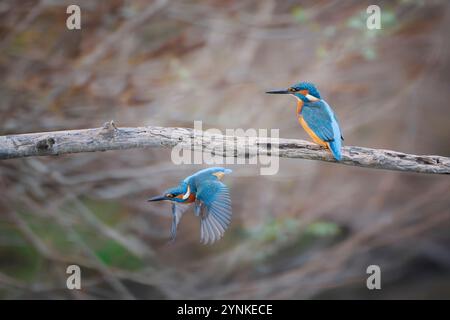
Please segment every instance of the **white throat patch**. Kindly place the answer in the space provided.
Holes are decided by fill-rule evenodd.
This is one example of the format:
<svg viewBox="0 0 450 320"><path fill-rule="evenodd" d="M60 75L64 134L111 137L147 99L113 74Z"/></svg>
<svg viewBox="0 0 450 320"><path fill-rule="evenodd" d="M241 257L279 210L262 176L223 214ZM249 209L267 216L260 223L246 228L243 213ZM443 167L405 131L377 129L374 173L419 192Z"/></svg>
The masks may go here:
<svg viewBox="0 0 450 320"><path fill-rule="evenodd" d="M190 189L189 185L188 185L186 193L183 195L182 199L185 200L189 198L190 194Z"/></svg>
<svg viewBox="0 0 450 320"><path fill-rule="evenodd" d="M307 93L306 97L309 101L313 102L314 101L318 101L320 100L316 97L312 95L308 94Z"/></svg>
<svg viewBox="0 0 450 320"><path fill-rule="evenodd" d="M312 95L308 94L305 96L310 102L319 101L320 99ZM302 99L298 98L296 95L290 94L297 100L301 100Z"/></svg>

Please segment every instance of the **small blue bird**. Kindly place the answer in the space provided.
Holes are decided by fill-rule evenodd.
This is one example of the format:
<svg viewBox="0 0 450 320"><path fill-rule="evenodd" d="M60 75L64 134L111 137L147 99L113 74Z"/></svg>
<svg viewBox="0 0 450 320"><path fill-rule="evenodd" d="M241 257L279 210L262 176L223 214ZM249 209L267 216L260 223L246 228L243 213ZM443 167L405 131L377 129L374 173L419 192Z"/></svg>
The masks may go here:
<svg viewBox="0 0 450 320"><path fill-rule="evenodd" d="M197 217L200 217L201 227L201 233L200 237L203 244L211 244L218 240L223 236L231 221L232 212L231 207L231 199L227 186L220 181L224 175L232 172L232 170L219 167L215 167L202 170L188 177L180 182L178 186L166 190L163 195L148 199L148 201L158 201L167 200L172 202L172 212L171 241L175 240L178 225L182 216L192 203L194 203L194 212Z"/></svg>
<svg viewBox="0 0 450 320"><path fill-rule="evenodd" d="M307 133L308 133L314 142L330 150L336 160L340 161L342 157L341 152L341 140L344 140L337 118L333 111L326 101L322 99L320 93L313 83L301 82L292 86L285 90L280 90L268 91L265 93L274 94L292 94L297 100L297 114L298 120Z"/></svg>

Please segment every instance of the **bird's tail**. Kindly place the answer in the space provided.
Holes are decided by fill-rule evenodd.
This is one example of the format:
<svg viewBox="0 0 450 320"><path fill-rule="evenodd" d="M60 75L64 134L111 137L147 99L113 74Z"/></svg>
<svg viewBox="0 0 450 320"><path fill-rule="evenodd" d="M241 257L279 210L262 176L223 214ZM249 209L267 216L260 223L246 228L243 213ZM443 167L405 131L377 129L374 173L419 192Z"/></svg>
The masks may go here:
<svg viewBox="0 0 450 320"><path fill-rule="evenodd" d="M342 157L341 150L341 139L335 139L335 140L328 143L328 146L334 157L337 161L340 161Z"/></svg>

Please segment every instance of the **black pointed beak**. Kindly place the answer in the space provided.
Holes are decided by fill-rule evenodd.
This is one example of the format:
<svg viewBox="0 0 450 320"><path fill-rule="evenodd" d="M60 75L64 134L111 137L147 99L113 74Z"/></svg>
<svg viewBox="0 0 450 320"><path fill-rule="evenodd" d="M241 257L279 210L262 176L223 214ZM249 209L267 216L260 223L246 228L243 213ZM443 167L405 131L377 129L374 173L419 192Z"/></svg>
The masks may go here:
<svg viewBox="0 0 450 320"><path fill-rule="evenodd" d="M291 93L287 90L274 90L272 91L268 91L265 93L270 94L287 94Z"/></svg>
<svg viewBox="0 0 450 320"><path fill-rule="evenodd" d="M157 196L147 199L148 202L157 201L167 200L165 199L167 198L163 195L161 196Z"/></svg>

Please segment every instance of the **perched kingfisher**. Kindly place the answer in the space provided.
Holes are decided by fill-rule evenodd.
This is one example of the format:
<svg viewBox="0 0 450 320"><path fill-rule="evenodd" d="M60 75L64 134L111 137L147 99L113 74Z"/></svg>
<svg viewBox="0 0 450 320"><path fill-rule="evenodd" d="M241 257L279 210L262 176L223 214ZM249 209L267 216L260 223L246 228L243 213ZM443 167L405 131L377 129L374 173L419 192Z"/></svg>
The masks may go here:
<svg viewBox="0 0 450 320"><path fill-rule="evenodd" d="M232 172L232 170L219 167L215 167L202 170L186 178L180 182L178 186L166 190L163 195L148 199L148 201L156 201L167 200L172 202L172 212L171 241L175 240L178 225L182 216L192 203L194 203L194 212L197 217L200 217L200 227L201 231L200 238L203 244L211 244L220 239L230 224L232 215L230 194L227 186L220 181L224 175Z"/></svg>
<svg viewBox="0 0 450 320"><path fill-rule="evenodd" d="M338 123L338 119L331 108L326 101L322 99L320 93L314 84L306 82L300 82L284 90L267 91L268 94L292 94L297 100L297 116L299 122L315 143L329 149L337 161L341 161L341 140L344 140Z"/></svg>

